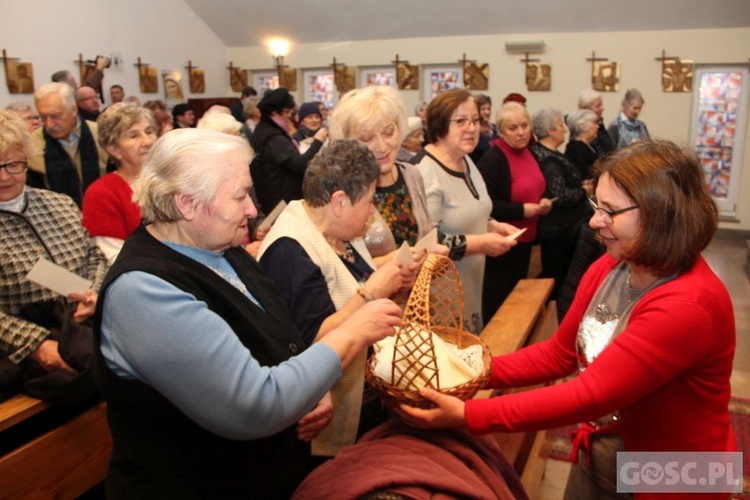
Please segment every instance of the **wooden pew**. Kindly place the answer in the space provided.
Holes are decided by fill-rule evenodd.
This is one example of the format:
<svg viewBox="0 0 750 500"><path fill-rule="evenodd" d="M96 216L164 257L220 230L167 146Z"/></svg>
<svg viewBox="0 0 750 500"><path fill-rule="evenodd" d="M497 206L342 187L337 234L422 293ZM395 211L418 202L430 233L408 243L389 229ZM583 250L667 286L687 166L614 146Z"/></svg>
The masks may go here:
<svg viewBox="0 0 750 500"><path fill-rule="evenodd" d="M545 340L553 334L557 327L557 318L554 302L545 305L553 287L553 279L526 279L520 281L482 332L480 336L488 345L493 356L508 354L534 342ZM544 455L545 431L513 433L494 433L493 435L508 458L514 465L530 498L534 497L544 473L546 461ZM490 398L496 393L491 388L478 392L476 398Z"/></svg>
<svg viewBox="0 0 750 500"><path fill-rule="evenodd" d="M29 429L24 429L22 436L31 435L30 439L0 457L0 498L40 498L75 499L105 479L112 445L106 418L106 404L101 402L86 408L69 417L66 412L62 412L62 422L36 434L34 417L45 418L45 413L64 409L63 406L49 405L39 400L20 394L0 404L0 440L10 439L10 435L25 424Z"/></svg>

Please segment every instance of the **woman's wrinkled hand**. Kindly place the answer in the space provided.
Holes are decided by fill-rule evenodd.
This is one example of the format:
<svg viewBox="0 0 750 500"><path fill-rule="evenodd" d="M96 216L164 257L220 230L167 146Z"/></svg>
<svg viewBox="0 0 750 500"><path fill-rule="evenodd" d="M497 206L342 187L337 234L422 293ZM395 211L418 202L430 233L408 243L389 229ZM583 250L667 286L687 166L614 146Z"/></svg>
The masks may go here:
<svg viewBox="0 0 750 500"><path fill-rule="evenodd" d="M414 427L435 429L464 427L466 423L464 414L465 404L462 400L455 397L446 395L429 388L425 387L420 389L420 395L437 406L433 409L421 409L402 404L394 408L394 412L406 423Z"/></svg>
<svg viewBox="0 0 750 500"><path fill-rule="evenodd" d="M501 222L491 219L488 224L488 232L494 232L503 236L508 236L518 231L520 229L508 223Z"/></svg>
<svg viewBox="0 0 750 500"><path fill-rule="evenodd" d="M365 286L370 293L376 298L386 298L391 296L401 290L403 282L401 265L394 261L388 261L378 268L366 281Z"/></svg>
<svg viewBox="0 0 750 500"><path fill-rule="evenodd" d="M553 206L553 204L551 200L547 198L542 198L539 203L540 209L540 215L544 216L548 214L551 210Z"/></svg>
<svg viewBox="0 0 750 500"><path fill-rule="evenodd" d="M59 343L53 340L44 340L29 356L29 358L41 366L45 371L50 372L58 370L63 370L71 372L75 372L75 370L63 360L58 351Z"/></svg>
<svg viewBox="0 0 750 500"><path fill-rule="evenodd" d="M84 322L94 314L96 307L98 296L96 293L91 290L86 290L83 294L75 293L71 293L66 297L70 300L79 302L73 315L73 319L78 323Z"/></svg>
<svg viewBox="0 0 750 500"><path fill-rule="evenodd" d="M481 235L483 243L482 247L483 249L483 253L491 257L495 257L503 254L509 251L514 246L518 243L514 240L511 240L496 232L492 232Z"/></svg>
<svg viewBox="0 0 750 500"><path fill-rule="evenodd" d="M395 334L395 327L400 325L402 313L401 308L394 302L388 299L378 299L365 304L341 324L339 329L348 331L363 347L368 346L384 338Z"/></svg>
<svg viewBox="0 0 750 500"><path fill-rule="evenodd" d="M330 424L333 416L333 407L331 395L329 391L321 400L312 411L305 415L297 424L297 438L302 441L310 441L316 438L324 428Z"/></svg>

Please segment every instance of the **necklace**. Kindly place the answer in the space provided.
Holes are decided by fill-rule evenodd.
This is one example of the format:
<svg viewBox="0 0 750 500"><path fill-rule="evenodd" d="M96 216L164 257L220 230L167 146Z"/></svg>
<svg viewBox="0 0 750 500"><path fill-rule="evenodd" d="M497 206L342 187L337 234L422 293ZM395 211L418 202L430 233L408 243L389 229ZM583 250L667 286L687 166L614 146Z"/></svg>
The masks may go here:
<svg viewBox="0 0 750 500"><path fill-rule="evenodd" d="M354 250L350 242L344 242L344 249L343 253L340 253L336 250L337 255L343 260L353 263L355 259L354 258Z"/></svg>

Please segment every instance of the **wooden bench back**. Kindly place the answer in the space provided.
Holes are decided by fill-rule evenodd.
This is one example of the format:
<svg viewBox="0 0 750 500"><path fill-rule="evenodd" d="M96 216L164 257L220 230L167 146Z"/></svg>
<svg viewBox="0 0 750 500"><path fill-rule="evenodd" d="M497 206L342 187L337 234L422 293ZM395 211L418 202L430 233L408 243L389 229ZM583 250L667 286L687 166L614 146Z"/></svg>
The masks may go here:
<svg viewBox="0 0 750 500"><path fill-rule="evenodd" d="M549 338L557 328L557 318L554 303L546 304L554 284L553 279L524 279L519 282L484 329L480 336L489 347L493 356L500 356L512 353L526 345ZM492 433L508 459L513 463L530 498L534 497L542 478L546 462L543 451L545 440L545 431L512 433ZM475 398L489 398L497 394L493 389L484 389L477 394Z"/></svg>

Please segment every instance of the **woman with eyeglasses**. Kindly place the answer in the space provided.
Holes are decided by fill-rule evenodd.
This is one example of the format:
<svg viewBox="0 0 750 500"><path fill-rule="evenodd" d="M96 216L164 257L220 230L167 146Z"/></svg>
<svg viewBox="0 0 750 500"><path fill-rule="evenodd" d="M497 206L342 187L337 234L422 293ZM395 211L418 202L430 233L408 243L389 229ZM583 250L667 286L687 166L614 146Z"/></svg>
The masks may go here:
<svg viewBox="0 0 750 500"><path fill-rule="evenodd" d="M519 280L527 277L533 243L537 237L537 227L540 217L548 214L552 208L552 202L544 197L546 182L539 165L529 147L531 136L531 119L524 105L511 101L502 105L497 114L497 124L500 137L494 141L490 150L477 165L486 184L492 204L491 216L497 220L504 221L527 231L518 238L518 245L505 255L487 260L484 277L485 286L483 291L482 304L485 321L489 321Z"/></svg>
<svg viewBox="0 0 750 500"><path fill-rule="evenodd" d="M667 141L643 141L618 151L598 162L591 225L607 252L590 267L580 284L572 306L553 338L492 361L492 387L522 387L565 378L563 383L486 400L463 401L425 389L422 394L436 404L436 410L417 410L401 406L400 413L410 423L430 427L466 426L475 433L524 431L557 427L583 421L574 434L573 466L564 498L617 498L617 452L717 452L737 450L729 420L730 378L736 342L733 309L727 290L700 254L717 231L718 209L704 188L700 164L695 154ZM701 498L728 498L726 493ZM683 498L677 494L658 498Z"/></svg>
<svg viewBox="0 0 750 500"><path fill-rule="evenodd" d="M505 237L517 229L513 226L491 219L493 204L481 175L469 155L475 148L479 140L480 124L479 111L472 95L463 89L453 89L441 93L433 99L427 110L428 134L428 144L418 165L424 181L429 216L433 226L453 240L448 243L461 281L464 301L464 329L478 334L490 317L483 318L481 302L486 256L494 257L508 252L516 243Z"/></svg>
<svg viewBox="0 0 750 500"><path fill-rule="evenodd" d="M63 371L67 372L82 371L82 366L71 366L58 351L58 339L53 333L60 330L63 314L70 313L70 318L80 324L93 315L97 300L97 292L107 270L106 260L81 224L81 213L73 200L66 195L26 186L27 161L32 152L31 140L26 125L14 112L0 110L0 256L0 360L8 360L22 369L33 362L47 372ZM94 283L84 294L72 294L66 299L49 289L30 281L26 276L40 258L44 258Z"/></svg>

